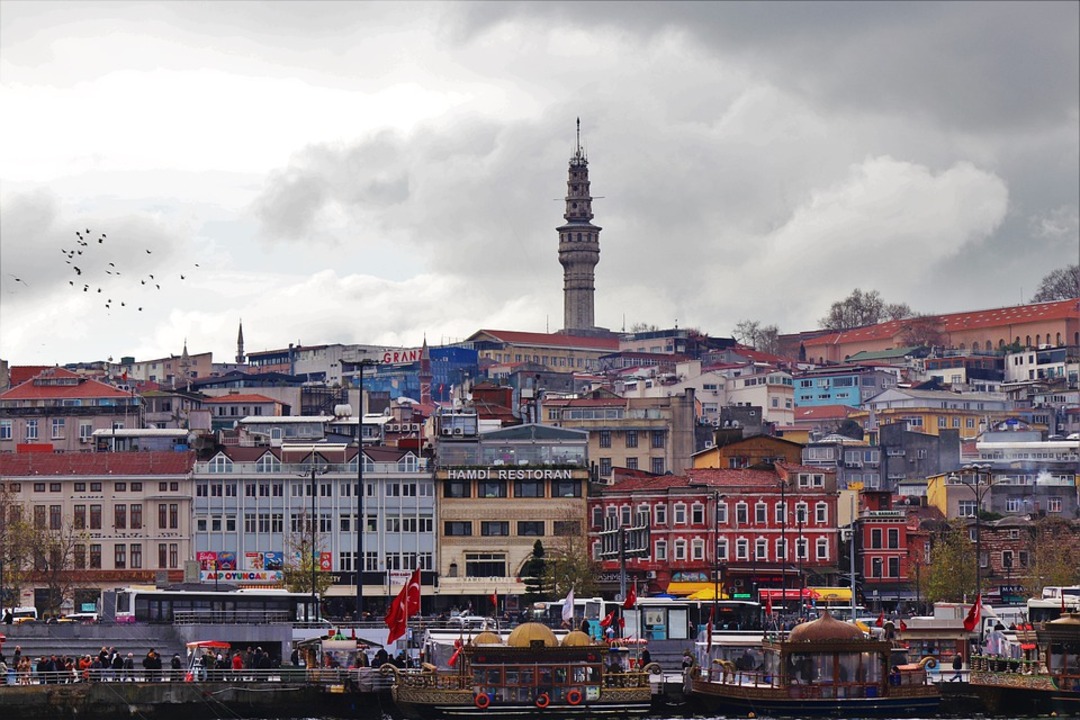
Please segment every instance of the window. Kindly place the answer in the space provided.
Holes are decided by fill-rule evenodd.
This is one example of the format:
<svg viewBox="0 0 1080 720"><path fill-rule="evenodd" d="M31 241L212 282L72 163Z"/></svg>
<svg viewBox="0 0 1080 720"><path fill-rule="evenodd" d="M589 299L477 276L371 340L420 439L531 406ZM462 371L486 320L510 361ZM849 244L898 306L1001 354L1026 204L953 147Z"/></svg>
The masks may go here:
<svg viewBox="0 0 1080 720"><path fill-rule="evenodd" d="M888 541L888 549L899 549L899 528L889 528L887 533Z"/></svg>
<svg viewBox="0 0 1080 720"><path fill-rule="evenodd" d="M694 525L701 525L705 523L704 510L704 505L695 502L691 507L691 523Z"/></svg>
<svg viewBox="0 0 1080 720"><path fill-rule="evenodd" d="M761 502L755 504L755 523L763 525L767 523L767 507L765 503Z"/></svg>
<svg viewBox="0 0 1080 720"><path fill-rule="evenodd" d="M975 500L961 500L958 504L958 517L975 517L977 510L977 504Z"/></svg>
<svg viewBox="0 0 1080 720"><path fill-rule="evenodd" d="M94 530L98 530L102 529L102 505L90 505L90 520L89 529Z"/></svg>
<svg viewBox="0 0 1080 720"><path fill-rule="evenodd" d="M167 505L163 503L158 504L158 529L167 529Z"/></svg>
<svg viewBox="0 0 1080 720"><path fill-rule="evenodd" d="M447 536L472 536L472 523L468 521L446 521L444 524L444 534Z"/></svg>
<svg viewBox="0 0 1080 720"><path fill-rule="evenodd" d="M743 538L741 538L736 541L736 560L743 561L748 560L749 546L749 541Z"/></svg>
<svg viewBox="0 0 1080 720"><path fill-rule="evenodd" d="M178 567L178 563L179 543L169 543L169 568L174 569Z"/></svg>
<svg viewBox="0 0 1080 720"><path fill-rule="evenodd" d="M7 419L3 420L0 420L0 440L12 440L12 431L13 425L11 419Z"/></svg>
<svg viewBox="0 0 1080 720"><path fill-rule="evenodd" d="M882 578L882 569L883 563L882 558L876 557L872 559L872 571L871 575L875 578Z"/></svg>
<svg viewBox="0 0 1080 720"><path fill-rule="evenodd" d="M796 540L796 558L804 560L808 557L807 553L808 545L807 539L803 537L798 537Z"/></svg>
<svg viewBox="0 0 1080 720"><path fill-rule="evenodd" d="M758 538L755 542L755 560L766 560L768 557L768 540L764 538Z"/></svg>
<svg viewBox="0 0 1080 720"><path fill-rule="evenodd" d="M74 505L73 525L74 529L79 530L85 529L86 525L86 505Z"/></svg>
<svg viewBox="0 0 1080 720"><path fill-rule="evenodd" d="M655 561L665 561L668 559L667 542L663 540L658 540L655 544Z"/></svg>
<svg viewBox="0 0 1080 720"><path fill-rule="evenodd" d="M824 524L828 522L828 508L826 503L817 503L815 506L815 522L819 524Z"/></svg>
<svg viewBox="0 0 1080 720"><path fill-rule="evenodd" d="M81 570L86 568L86 545L82 544L76 544L73 548L73 565L75 570Z"/></svg>
<svg viewBox="0 0 1080 720"><path fill-rule="evenodd" d="M89 567L92 569L101 569L102 565L102 546L99 544L90 544L90 556Z"/></svg>
<svg viewBox="0 0 1080 720"><path fill-rule="evenodd" d="M819 538L816 542L816 556L818 561L827 561L829 548L828 545L828 540L825 538Z"/></svg>
<svg viewBox="0 0 1080 720"><path fill-rule="evenodd" d="M478 481L478 497L483 498L503 498L507 497L507 484L505 480L482 480Z"/></svg>
<svg viewBox="0 0 1080 720"><path fill-rule="evenodd" d="M674 506L673 523L676 525L685 525L687 520L686 513L686 505L682 503L676 503Z"/></svg>
<svg viewBox="0 0 1080 720"><path fill-rule="evenodd" d="M517 498L544 498L544 483L540 480L514 480L514 496Z"/></svg>
<svg viewBox="0 0 1080 720"><path fill-rule="evenodd" d="M728 540L722 538L717 541L716 552L716 559L719 561L728 561Z"/></svg>
<svg viewBox="0 0 1080 720"><path fill-rule="evenodd" d="M700 561L704 560L705 541L701 539L693 539L691 546L691 558L695 561Z"/></svg>
<svg viewBox="0 0 1080 720"><path fill-rule="evenodd" d="M738 502L736 505L736 525L743 525L747 524L748 512L748 505L743 502Z"/></svg>
<svg viewBox="0 0 1080 720"><path fill-rule="evenodd" d="M131 544L130 549L130 567L134 569L138 569L142 568L142 544Z"/></svg>
<svg viewBox="0 0 1080 720"><path fill-rule="evenodd" d="M123 504L118 504L114 506L114 528L119 529L125 529L127 526L127 506Z"/></svg>
<svg viewBox="0 0 1080 720"><path fill-rule="evenodd" d="M611 475L612 469L612 461L610 457L601 457L599 460L599 473L601 477L607 477Z"/></svg>
<svg viewBox="0 0 1080 720"><path fill-rule="evenodd" d="M518 535L521 536L536 537L544 535L544 523L541 521L518 521Z"/></svg>
<svg viewBox="0 0 1080 720"><path fill-rule="evenodd" d="M1054 513L1062 513L1062 496L1052 496L1047 499L1047 512Z"/></svg>
<svg viewBox="0 0 1080 720"><path fill-rule="evenodd" d="M213 473L231 473L233 470L233 463L228 457L219 454L212 459L208 464L208 472Z"/></svg>
<svg viewBox="0 0 1080 720"><path fill-rule="evenodd" d="M64 418L53 418L51 422L51 439L64 439L65 420Z"/></svg>
<svg viewBox="0 0 1080 720"><path fill-rule="evenodd" d="M142 529L143 525L142 518L142 504L132 504L130 507L130 528L134 530L138 529Z"/></svg>
<svg viewBox="0 0 1080 720"><path fill-rule="evenodd" d="M74 485L74 492L85 492L86 488L86 482L75 482Z"/></svg>
<svg viewBox="0 0 1080 720"><path fill-rule="evenodd" d="M677 539L674 544L674 560L677 562L686 560L687 544L685 540L681 539Z"/></svg>
<svg viewBox="0 0 1080 720"><path fill-rule="evenodd" d="M50 505L49 512L49 528L52 530L60 530L62 522L62 505Z"/></svg>
<svg viewBox="0 0 1080 720"><path fill-rule="evenodd" d="M38 439L38 421L36 420L27 420L25 428L25 439L28 441L33 441Z"/></svg>
<svg viewBox="0 0 1080 720"><path fill-rule="evenodd" d="M625 465L627 469L636 470L639 468L639 463L637 457L627 457L625 460Z"/></svg>
<svg viewBox="0 0 1080 720"><path fill-rule="evenodd" d="M664 474L665 470L665 463L664 458L651 458L651 471L653 474L660 475Z"/></svg>
<svg viewBox="0 0 1080 720"><path fill-rule="evenodd" d="M506 556L501 553L466 553L465 557L466 577L506 577Z"/></svg>
<svg viewBox="0 0 1080 720"><path fill-rule="evenodd" d="M125 545L121 543L117 543L114 548L114 569L126 569L126 563L127 549Z"/></svg>
<svg viewBox="0 0 1080 720"><path fill-rule="evenodd" d="M655 521L656 525L661 526L665 526L667 523L667 505L660 503L654 507Z"/></svg>
<svg viewBox="0 0 1080 720"><path fill-rule="evenodd" d="M900 558L896 557L890 557L888 560L888 577L898 578L900 575Z"/></svg>
<svg viewBox="0 0 1080 720"><path fill-rule="evenodd" d="M90 492L94 493L97 492L102 492L102 482L90 482Z"/></svg>
<svg viewBox="0 0 1080 720"><path fill-rule="evenodd" d="M728 507L727 503L718 503L716 506L716 516L717 524L724 525L728 523Z"/></svg>
<svg viewBox="0 0 1080 720"><path fill-rule="evenodd" d="M581 497L582 489L581 481L574 479L567 480L562 479L553 481L553 495L556 497Z"/></svg>
<svg viewBox="0 0 1080 720"><path fill-rule="evenodd" d="M627 430L625 434L625 444L627 448L634 448L638 447L638 435L636 430Z"/></svg>
<svg viewBox="0 0 1080 720"><path fill-rule="evenodd" d="M665 431L661 430L653 430L651 433L651 444L653 449L663 449L665 446Z"/></svg>
<svg viewBox="0 0 1080 720"><path fill-rule="evenodd" d="M599 438L598 442L600 448L611 448L611 432L607 430L599 431Z"/></svg>
<svg viewBox="0 0 1080 720"><path fill-rule="evenodd" d="M883 547L882 542L882 528L871 528L871 542L870 547L874 549L880 549Z"/></svg>
<svg viewBox="0 0 1080 720"><path fill-rule="evenodd" d="M467 498L471 497L471 481L467 480L447 480L444 484L444 497L449 498Z"/></svg>

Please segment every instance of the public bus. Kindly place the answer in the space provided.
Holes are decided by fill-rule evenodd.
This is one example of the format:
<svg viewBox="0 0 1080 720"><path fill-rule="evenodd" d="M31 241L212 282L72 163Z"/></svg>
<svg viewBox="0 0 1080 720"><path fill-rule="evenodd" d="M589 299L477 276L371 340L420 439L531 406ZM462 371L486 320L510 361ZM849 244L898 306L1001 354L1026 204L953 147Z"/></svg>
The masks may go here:
<svg viewBox="0 0 1080 720"><path fill-rule="evenodd" d="M306 593L294 593L281 589L272 588L219 590L194 588L169 588L165 589L130 587L102 592L102 621L152 623L196 622L201 623L297 623L316 616L311 604L312 596Z"/></svg>

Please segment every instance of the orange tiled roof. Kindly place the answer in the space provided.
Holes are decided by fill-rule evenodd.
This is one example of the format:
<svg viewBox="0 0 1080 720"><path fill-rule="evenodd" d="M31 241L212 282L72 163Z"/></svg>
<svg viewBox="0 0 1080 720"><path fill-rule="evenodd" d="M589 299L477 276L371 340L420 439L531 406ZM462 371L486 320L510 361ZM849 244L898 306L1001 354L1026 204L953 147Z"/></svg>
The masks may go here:
<svg viewBox="0 0 1080 720"><path fill-rule="evenodd" d="M994 309L929 316L933 320L939 324L944 332L955 332L983 328L991 328L1012 324L1075 318L1080 312L1080 299L1070 299L1060 301L1003 307ZM890 339L896 336L912 319L892 321L819 336L803 341L805 348L839 343ZM919 318L922 322L928 318Z"/></svg>
<svg viewBox="0 0 1080 720"><path fill-rule="evenodd" d="M65 453L0 453L0 476L6 479L26 478L36 476L103 476L176 475L188 474L192 469L195 461L195 452L155 451L144 452L98 453L69 452Z"/></svg>
<svg viewBox="0 0 1080 720"><path fill-rule="evenodd" d="M795 422L824 420L835 419L844 419L858 409L844 405L835 404L829 405L798 407L795 410Z"/></svg>
<svg viewBox="0 0 1080 720"><path fill-rule="evenodd" d="M129 398L130 394L104 382L86 378L63 368L49 368L45 371L0 395L0 401L21 400L79 399L94 398ZM71 384L41 384L48 379L77 380Z"/></svg>
<svg viewBox="0 0 1080 720"><path fill-rule="evenodd" d="M12 366L9 370L9 376L10 385L14 387L34 378L52 366Z"/></svg>

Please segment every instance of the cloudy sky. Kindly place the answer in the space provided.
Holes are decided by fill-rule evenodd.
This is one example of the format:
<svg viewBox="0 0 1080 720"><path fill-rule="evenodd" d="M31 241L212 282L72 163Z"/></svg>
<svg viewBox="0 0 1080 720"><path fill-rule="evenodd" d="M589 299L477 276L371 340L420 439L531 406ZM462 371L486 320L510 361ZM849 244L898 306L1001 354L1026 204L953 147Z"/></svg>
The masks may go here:
<svg viewBox="0 0 1080 720"><path fill-rule="evenodd" d="M589 157L602 254L596 277L596 321L615 330L641 322L727 335L742 318L778 325L784 333L814 328L831 303L861 286L927 314L1008 305L1025 301L1046 272L1079 260L1080 3L907 3L266 3L2 2L0 6L0 356L14 364L50 364L131 356L148 359L188 350L231 359L241 317L248 351L302 344L366 342L409 346L458 340L481 328L553 331L562 327L562 272L556 249L577 116Z"/></svg>

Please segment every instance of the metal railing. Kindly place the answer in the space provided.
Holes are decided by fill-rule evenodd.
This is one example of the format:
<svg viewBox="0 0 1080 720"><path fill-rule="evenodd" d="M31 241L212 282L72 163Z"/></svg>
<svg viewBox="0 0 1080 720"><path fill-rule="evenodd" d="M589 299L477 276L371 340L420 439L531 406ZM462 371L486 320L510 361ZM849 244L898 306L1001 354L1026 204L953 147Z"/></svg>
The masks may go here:
<svg viewBox="0 0 1080 720"><path fill-rule="evenodd" d="M287 610L219 610L196 610L192 611L173 611L173 624L249 624L254 625L284 623L291 623L293 614Z"/></svg>
<svg viewBox="0 0 1080 720"><path fill-rule="evenodd" d="M380 673L376 668L310 668L291 666L263 669L227 669L201 668L148 670L143 668L129 669L98 669L94 668L48 671L9 669L6 675L0 675L0 693L5 686L56 685L82 683L264 683L299 685L346 685L361 691L375 691L390 690L392 678Z"/></svg>

